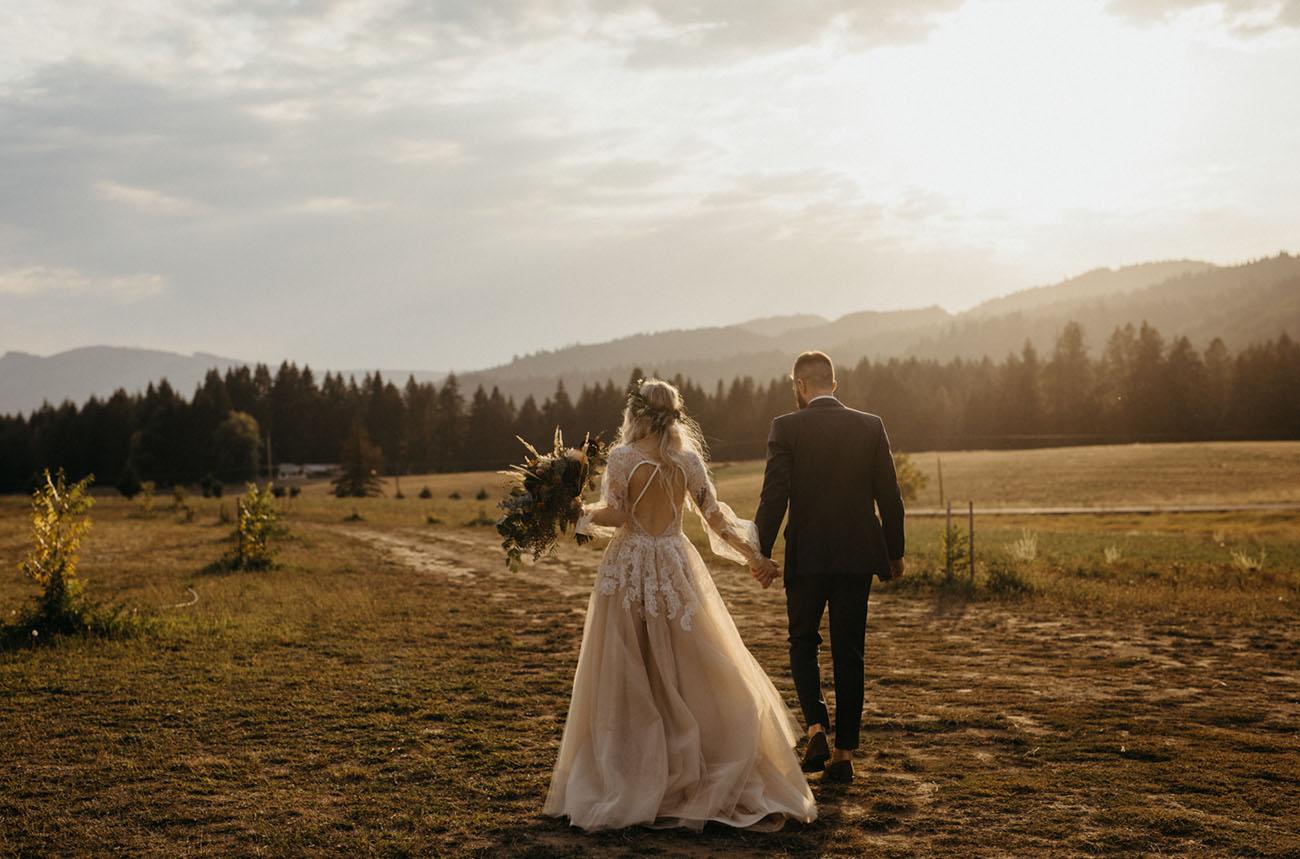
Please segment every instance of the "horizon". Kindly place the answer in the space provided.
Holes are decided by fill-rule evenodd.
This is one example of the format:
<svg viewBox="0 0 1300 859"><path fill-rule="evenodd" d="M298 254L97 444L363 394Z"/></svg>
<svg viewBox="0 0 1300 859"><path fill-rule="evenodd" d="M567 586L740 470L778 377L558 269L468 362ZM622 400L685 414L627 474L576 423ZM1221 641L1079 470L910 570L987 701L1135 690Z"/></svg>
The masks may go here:
<svg viewBox="0 0 1300 859"><path fill-rule="evenodd" d="M278 11L248 0L222 5L148 0L124 9L18 0L0 26L0 350L50 354L89 343L129 343L166 352L232 354L253 362L289 355L312 366L487 367L561 345L809 311L831 318L860 310L940 306L954 313L996 296L1098 268L1180 257L1224 264L1273 254L1300 235L1300 177L1290 160L1300 146L1300 109L1288 87L1300 74L1300 18L1291 6L1258 0L1061 0L885 1L870 14L841 0L797 10L783 4L686 8L656 0L605 5L569 0L428 10L416 3L328 4ZM653 310L626 313L651 296Z"/></svg>
<svg viewBox="0 0 1300 859"><path fill-rule="evenodd" d="M1118 266L1098 266L1051 283L1032 285L989 296L976 304L956 310L936 304L887 310L865 308L834 315L826 315L809 312L765 315L708 325L636 331L606 340L580 340L552 346L547 346L484 366L443 368L424 367L370 366L343 367L316 365L288 355L270 358L246 358L204 349L183 351L130 343L88 343L42 354L19 349L6 349L0 356L14 355L49 358L79 351L102 348L159 353L187 357L206 356L253 366L260 364L275 367L284 362L300 367L327 372L352 374L373 372L460 375L487 372L533 356L639 336L652 336L671 332L732 327L742 328L749 324L776 319L815 316L825 322L834 322L847 317L868 313L902 313L938 309L955 318L986 303L1030 291L1058 286L1096 272L1113 271L1146 265L1175 262L1203 262L1215 267L1224 268L1256 262L1256 259L1225 262L1165 259L1144 261ZM1293 255L1288 248L1271 255Z"/></svg>

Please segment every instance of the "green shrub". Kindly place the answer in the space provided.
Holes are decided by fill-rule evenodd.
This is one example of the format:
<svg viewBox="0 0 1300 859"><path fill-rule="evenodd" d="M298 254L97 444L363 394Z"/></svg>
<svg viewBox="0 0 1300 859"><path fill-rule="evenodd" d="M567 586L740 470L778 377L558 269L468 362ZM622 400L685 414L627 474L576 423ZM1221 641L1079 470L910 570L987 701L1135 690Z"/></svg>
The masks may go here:
<svg viewBox="0 0 1300 859"><path fill-rule="evenodd" d="M200 483L202 494L205 498L211 497L222 498L224 488L222 483L210 471L202 479Z"/></svg>
<svg viewBox="0 0 1300 859"><path fill-rule="evenodd" d="M172 487L173 503L172 508L178 515L178 521L182 523L188 523L193 521L194 517L194 510L187 502L187 497L183 484L176 484Z"/></svg>
<svg viewBox="0 0 1300 859"><path fill-rule="evenodd" d="M133 499L140 491L142 485L137 471L133 463L128 462L121 475L116 485L116 487L120 494L128 499Z"/></svg>
<svg viewBox="0 0 1300 859"><path fill-rule="evenodd" d="M274 486L269 482L260 490L255 483L248 484L248 488L238 505L236 568L248 570L270 569L274 564L274 549L271 544L272 537L280 532L276 525L278 514L274 502Z"/></svg>
<svg viewBox="0 0 1300 859"><path fill-rule="evenodd" d="M989 565L987 573L987 587L990 592L1001 595L1010 596L1026 595L1034 593L1037 589L1033 582L1027 576L1023 568L1003 561L995 561Z"/></svg>
<svg viewBox="0 0 1300 859"><path fill-rule="evenodd" d="M61 469L54 478L45 470L44 485L32 495L32 548L18 566L22 573L42 589L38 602L37 615L47 631L74 631L83 626L82 619L84 612L83 585L76 575L81 541L92 526L87 512L94 505L88 491L93 475L68 487L64 473Z"/></svg>
<svg viewBox="0 0 1300 859"><path fill-rule="evenodd" d="M21 572L42 589L33 608L4 630L2 637L6 643L48 641L56 634L85 633L104 635L126 635L141 628L142 623L134 612L121 607L106 608L93 603L86 597L84 584L77 573L81 541L91 528L88 512L94 502L87 492L94 475L69 486L61 468L54 477L45 469L42 484L32 493L32 514L31 548L18 566Z"/></svg>
<svg viewBox="0 0 1300 859"><path fill-rule="evenodd" d="M908 503L914 502L928 483L928 477L920 470L906 453L894 453L893 456L898 483L903 500Z"/></svg>
<svg viewBox="0 0 1300 859"><path fill-rule="evenodd" d="M432 499L433 494L430 488L427 485L422 488L418 494L420 499Z"/></svg>
<svg viewBox="0 0 1300 859"><path fill-rule="evenodd" d="M272 544L273 538L283 533L283 529L278 525L278 513L274 501L274 486L269 482L261 489L254 483L249 483L245 494L237 501L236 546L209 569L254 571L273 569L276 550ZM224 505L220 509L224 521L227 516Z"/></svg>
<svg viewBox="0 0 1300 859"><path fill-rule="evenodd" d="M156 498L155 492L156 486L153 481L144 481L139 485L139 489L134 498L136 508L135 515L148 518L154 514Z"/></svg>
<svg viewBox="0 0 1300 859"><path fill-rule="evenodd" d="M961 577L966 574L969 569L970 557L970 546L969 535L960 526L954 525L940 534L940 559L945 565L945 577ZM948 565L949 557L951 558L951 569Z"/></svg>

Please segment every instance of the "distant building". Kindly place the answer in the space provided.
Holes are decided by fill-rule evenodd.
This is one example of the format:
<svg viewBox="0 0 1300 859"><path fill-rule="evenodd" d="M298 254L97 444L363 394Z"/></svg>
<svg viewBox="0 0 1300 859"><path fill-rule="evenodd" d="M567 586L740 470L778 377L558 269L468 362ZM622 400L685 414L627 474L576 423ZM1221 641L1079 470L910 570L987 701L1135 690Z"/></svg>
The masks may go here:
<svg viewBox="0 0 1300 859"><path fill-rule="evenodd" d="M335 463L279 463L276 468L276 479L284 479L299 478L306 479L328 477L335 475L339 470L340 466Z"/></svg>

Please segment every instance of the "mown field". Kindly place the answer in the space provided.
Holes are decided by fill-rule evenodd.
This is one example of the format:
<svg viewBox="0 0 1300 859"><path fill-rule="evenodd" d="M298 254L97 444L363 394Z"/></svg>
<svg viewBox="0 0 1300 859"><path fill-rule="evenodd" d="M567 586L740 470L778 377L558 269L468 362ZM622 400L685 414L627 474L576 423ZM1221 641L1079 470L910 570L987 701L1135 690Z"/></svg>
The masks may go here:
<svg viewBox="0 0 1300 859"><path fill-rule="evenodd" d="M100 854L211 855L737 855L816 856L1193 855L1300 856L1300 516L1294 512L977 518L975 579L944 577L937 518L908 523L914 572L904 581L874 588L868 637L867 722L858 783L838 790L814 784L822 818L771 836L711 828L699 836L641 830L588 836L539 815L563 721L598 548L567 547L557 556L513 575L505 569L490 525L501 478L485 474L402 478L402 497L338 501L318 483L282 504L287 528L277 570L261 573L205 572L230 544L233 499L188 499L195 516L187 523L161 496L151 516L109 492L98 499L81 569L94 596L136 607L152 621L148 634L127 640L74 639L0 653L0 855ZM946 494L987 506L1300 501L1300 443L1148 446L942 455ZM741 568L716 561L712 570L746 640L789 700L782 593L758 588ZM34 591L15 569L26 541L24 498L0 498L0 617L13 619ZM755 506L761 463L718 467L720 493L745 514ZM934 479L917 505L938 504ZM915 457L933 474L935 455Z"/></svg>

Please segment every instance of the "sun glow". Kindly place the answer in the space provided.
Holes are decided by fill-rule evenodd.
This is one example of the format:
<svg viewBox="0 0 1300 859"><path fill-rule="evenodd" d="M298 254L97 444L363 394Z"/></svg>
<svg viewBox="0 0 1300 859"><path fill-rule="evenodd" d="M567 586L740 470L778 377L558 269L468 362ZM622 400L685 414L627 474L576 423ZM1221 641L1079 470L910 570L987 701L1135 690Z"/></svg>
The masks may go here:
<svg viewBox="0 0 1300 859"><path fill-rule="evenodd" d="M1018 220L1049 221L1072 209L1114 210L1141 207L1143 187L1171 180L1170 150L1178 145L1190 101L1196 97L1187 46L1164 33L1127 28L1094 8L1029 2L976 3L950 18L925 42L845 59L834 72L849 81L846 94L815 105L823 112L840 111L854 120L836 147L817 150L816 159L837 164L864 185L900 198L911 188L924 188L964 214L1001 214Z"/></svg>

